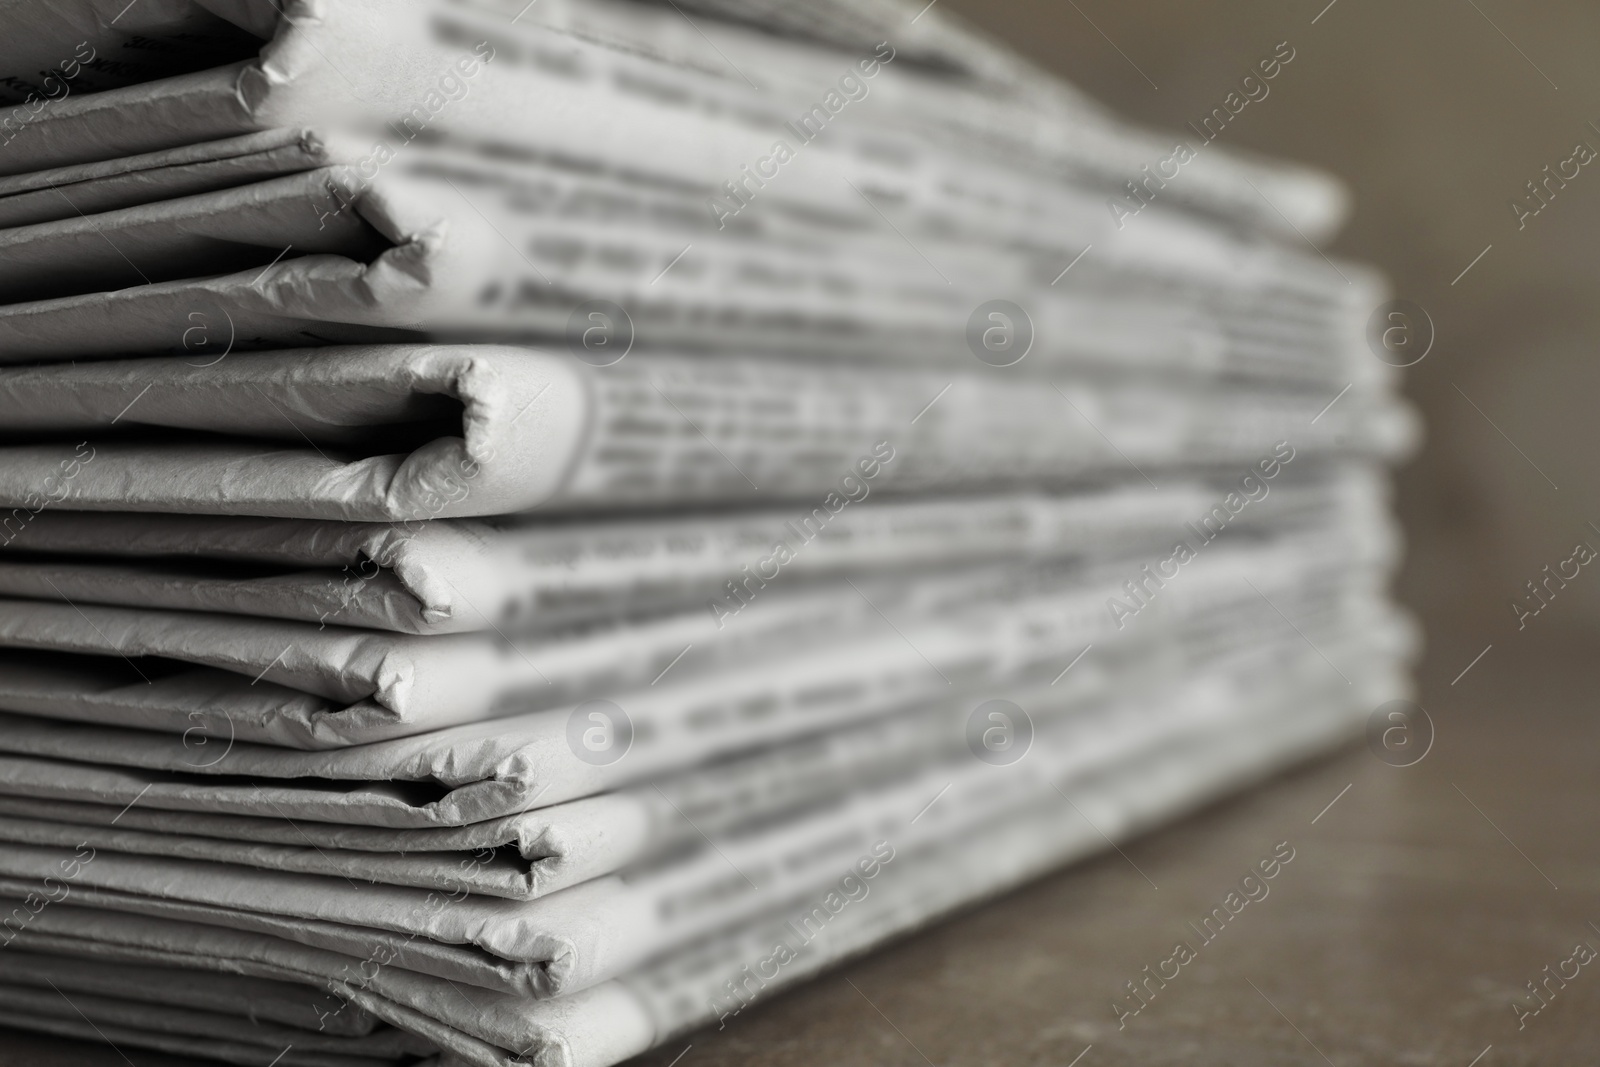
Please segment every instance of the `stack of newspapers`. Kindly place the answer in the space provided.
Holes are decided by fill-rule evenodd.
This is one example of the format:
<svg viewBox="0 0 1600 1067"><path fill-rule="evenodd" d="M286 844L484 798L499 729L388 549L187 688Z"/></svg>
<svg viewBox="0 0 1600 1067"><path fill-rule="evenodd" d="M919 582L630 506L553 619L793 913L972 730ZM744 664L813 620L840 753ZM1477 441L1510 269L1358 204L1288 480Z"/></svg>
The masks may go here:
<svg viewBox="0 0 1600 1067"><path fill-rule="evenodd" d="M263 1067L403 1063L604 1067L706 1024L729 1027L750 1003L882 942L1358 735L1374 707L1405 694L1415 636L1384 592L1398 552L1383 471L1417 435L1363 329L1386 293L1372 273L1315 251L1343 215L1341 190L1323 176L1132 128L930 5L871 0L2 0L0 68L0 1024Z"/></svg>

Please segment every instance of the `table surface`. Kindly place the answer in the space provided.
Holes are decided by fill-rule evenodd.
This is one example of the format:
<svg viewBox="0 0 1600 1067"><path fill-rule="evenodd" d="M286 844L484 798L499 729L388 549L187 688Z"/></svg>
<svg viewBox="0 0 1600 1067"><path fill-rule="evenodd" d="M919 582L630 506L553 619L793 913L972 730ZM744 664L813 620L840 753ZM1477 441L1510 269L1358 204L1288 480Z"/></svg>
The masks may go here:
<svg viewBox="0 0 1600 1067"><path fill-rule="evenodd" d="M1600 961L1583 969L1520 1027L1511 1003L1527 997L1525 984L1567 960L1580 940L1600 947L1600 864L1594 848L1600 805L1600 723L1590 711L1593 666L1588 644L1547 642L1495 649L1454 685L1449 680L1475 652L1465 640L1436 647L1422 693L1437 734L1427 758L1408 768L1389 767L1360 744L1152 834L972 909L745 1013L725 1028L688 1036L636 1062L638 1067L690 1067L855 1065L1057 1067L1239 1067L1245 1065L1480 1067L1592 1065L1600 1048ZM1132 980L1170 955L1176 941L1200 942L1190 928L1282 840L1296 850L1263 899L1250 904L1121 1030L1111 1004ZM193 1061L0 1030L0 1066L172 1067Z"/></svg>

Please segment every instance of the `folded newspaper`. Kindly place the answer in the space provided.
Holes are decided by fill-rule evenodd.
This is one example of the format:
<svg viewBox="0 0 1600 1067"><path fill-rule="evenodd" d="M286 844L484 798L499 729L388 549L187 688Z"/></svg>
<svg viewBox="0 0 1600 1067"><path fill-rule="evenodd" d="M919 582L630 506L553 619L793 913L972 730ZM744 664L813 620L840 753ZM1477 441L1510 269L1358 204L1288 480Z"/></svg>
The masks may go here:
<svg viewBox="0 0 1600 1067"><path fill-rule="evenodd" d="M1103 847L1103 832L1118 839L1347 735L1357 725L1350 694L1341 687L1316 700L1302 687L1298 714L1286 717L1279 702L1230 728L1171 740L1132 763L1102 764L1092 773L1056 783L1048 795L930 849L901 849L885 837L833 874L836 885L789 901L765 916L576 994L534 1003L521 994L476 988L467 1008L454 984L392 964L396 952L380 947L356 957L266 934L177 917L154 916L128 897L81 898L43 911L16 939L20 948L66 956L215 969L308 983L331 990L347 1002L328 1019L360 1007L453 1051L462 1063L506 1065L527 1061L601 1067L706 1022L728 1023L750 1000L813 975L816 971L974 899L997 892L1068 859ZM749 972L776 951L780 965L753 980ZM1379 669L1364 677L1373 683L1385 680Z"/></svg>
<svg viewBox="0 0 1600 1067"><path fill-rule="evenodd" d="M0 69L26 97L6 128L0 163L6 173L103 160L275 128L327 122L331 115L397 124L386 135L397 146L441 128L490 140L532 140L555 156L601 159L617 169L649 159L678 179L715 187L755 166L786 122L820 119L834 136L793 144L783 196L832 202L839 168L937 194L933 184L916 180L931 149L946 166L960 153L1038 178L1071 174L1114 187L1173 150L1169 137L1130 129L1005 49L993 47L937 10L920 14L905 3L881 4L866 20L836 4L811 22L836 26L849 18L846 40L797 41L764 4L654 4L553 0L528 8L511 0L434 3L415 0L151 0L134 26L140 35L188 33L191 18L238 43L225 47L130 48L117 0L13 0L5 11L11 31L0 46ZM1330 179L1304 169L1199 150L1172 191L1174 200L1269 229L1326 235L1342 220L1346 196ZM682 19L682 10L740 8L740 20ZM529 130L527 101L538 101L536 134ZM130 51L144 63L115 69ZM167 50L166 70L151 58Z"/></svg>
<svg viewBox="0 0 1600 1067"><path fill-rule="evenodd" d="M128 35L104 0L16 0L17 44L0 45L0 71L64 51L42 84L12 79L31 99L4 127L0 191L0 300L0 350L11 360L329 340L374 340L432 329L502 341L509 333L562 337L606 359L633 343L728 349L819 347L871 357L966 359L966 311L1002 290L1025 303L1040 361L1067 358L1109 365L1196 366L1313 378L1325 384L1380 379L1386 369L1352 345L1380 286L1366 271L1286 249L1260 233L1326 234L1343 214L1343 193L1322 175L1187 146L1172 181L1170 140L1126 130L1092 105L929 11L910 21L891 4L865 23L832 10L821 22L847 31L804 42L782 37L765 6L732 23L691 21L683 10L626 2L349 2L253 0L149 5L143 21L183 39ZM193 21L231 30L258 48L215 47L219 67L195 71ZM146 45L140 57L171 51L170 72L97 56ZM1211 225L1218 214L1246 224L1241 230ZM1088 248L1100 251L1059 284ZM894 40L866 41L880 27Z"/></svg>
<svg viewBox="0 0 1600 1067"><path fill-rule="evenodd" d="M18 431L62 443L0 446L0 506L33 514L55 504L82 510L126 510L392 522L504 514L538 507L553 512L794 499L833 514L872 493L979 491L1138 473L1144 465L1234 465L1257 483L1301 452L1388 456L1406 449L1416 433L1409 413L1386 393L1350 397L1318 418L1322 394L1277 387L1184 387L1174 383L1082 381L679 358L635 359L602 370L535 350L462 345L365 347L240 354L203 370L174 357L0 371L0 416ZM124 427L171 431L151 439Z"/></svg>
<svg viewBox="0 0 1600 1067"><path fill-rule="evenodd" d="M1152 217L1125 238L1108 219L1100 198L1084 197L1061 245L1019 259L1012 246L1038 232L1042 220L1022 215L1010 240L981 218L965 233L932 219L909 250L903 232L865 205L820 221L815 210L761 226L710 226L690 193L618 179L608 191L588 172L471 156L455 147L413 152L369 182L348 164L92 215L76 207L68 218L0 231L0 332L11 360L126 351L296 343L305 336L374 341L404 330L501 339L509 333L557 338L591 362L611 363L631 348L791 349L798 341L844 353L955 363L972 358L965 337L968 313L999 289L1023 305L1032 361L1253 371L1329 382L1380 378L1385 367L1337 340L1358 333L1380 289L1365 273L1268 245L1184 232L1194 223ZM1107 250L1067 289L1049 284L1062 263L1096 243ZM1283 292L1280 310L1262 307L1259 292L1268 285ZM1173 260L1174 248L1192 250L1187 262Z"/></svg>
<svg viewBox="0 0 1600 1067"><path fill-rule="evenodd" d="M1027 670L1048 670L1065 649L1118 642L1140 633L1136 614L1107 609L1127 580L1112 565L1086 578L1071 570L985 569L923 580L909 588L848 583L754 601L729 619L702 609L553 639L514 643L489 633L423 637L228 616L20 600L5 602L0 647L58 654L0 654L0 691L6 706L29 713L168 731L167 747L189 767L212 758L186 749L213 739L314 749L383 741L493 719L602 700L632 702L630 717L677 702L686 716L699 705L734 706L756 692L769 694L762 727L776 730L786 708L802 723L825 714L852 715L867 702L959 685L993 684ZM1160 601L1167 618L1310 584L1330 572L1350 583L1356 574L1381 570L1393 540L1352 525L1349 530L1286 537L1266 548L1219 548L1189 565L1188 580ZM817 678L832 678L830 701L812 693ZM239 767L236 747L224 771ZM699 656L677 669L699 643Z"/></svg>
<svg viewBox="0 0 1600 1067"><path fill-rule="evenodd" d="M1199 518L1218 525L1213 509L1231 490L1226 475L1164 476L1162 489L1143 484L1084 485L1070 494L878 499L870 508L779 510L557 522L527 519L379 524L215 516L88 513L51 509L0 519L0 596L237 614L425 635L493 629L522 634L694 605L736 613L768 585L1013 561L1088 560L1112 554L1145 555L1170 547L1171 531ZM1341 508L1380 514L1385 504L1383 485L1369 468L1346 463L1330 470L1308 466L1293 483L1271 487L1219 527L1239 532L1271 526L1327 527Z"/></svg>
<svg viewBox="0 0 1600 1067"><path fill-rule="evenodd" d="M575 991L616 976L652 956L820 888L880 838L910 850L948 843L1006 810L1053 794L1052 779L1114 763L1152 743L1211 730L1234 715L1254 682L1254 670L1179 684L1180 694L1158 693L1156 714L1130 707L1085 738L1083 731L1053 729L1046 693L1036 702L1033 757L1002 776L970 756L927 766L908 779L845 795L821 808L751 833L727 835L710 847L621 876L601 877L535 900L513 903L466 894L447 908L431 911L427 902L438 896L419 889L355 884L344 879L259 870L242 879L238 867L140 854L138 849L101 847L87 831L83 837L93 855L73 880L73 891L86 903L261 931L357 956L377 945L391 946L407 969L485 987L504 982L509 990L543 997ZM50 876L75 856L73 848L31 844L49 836L38 823L0 818L0 839L8 843L0 862L0 890ZM1313 651L1284 643L1296 670L1332 676ZM952 801L915 815L943 787Z"/></svg>
<svg viewBox="0 0 1600 1067"><path fill-rule="evenodd" d="M855 786L903 775L926 759L960 753L966 706L944 699L875 721L793 741L616 792L519 811L513 815L454 828L381 828L313 821L284 822L282 806L242 816L190 810L196 797L208 794L213 806L240 791L196 786L179 795L170 779L128 775L121 770L12 758L0 762L0 813L83 826L119 827L142 842L142 851L381 881L515 897L535 896L613 870L628 862L696 840L696 835L757 823ZM1388 626L1376 601L1341 604L1325 590L1318 595L1274 602L1296 613L1301 634L1286 630L1264 604L1242 604L1227 615L1226 640L1218 640L1218 615L1194 619L1187 627L1109 650L1047 686L1054 704L1071 708L1081 722L1099 722L1133 687L1126 675L1136 663L1144 666L1141 683L1163 682L1203 664L1218 668L1244 657L1259 667L1281 653L1283 640L1344 641L1344 630L1361 625ZM92 797L95 802L59 799L67 795Z"/></svg>
<svg viewBox="0 0 1600 1067"><path fill-rule="evenodd" d="M881 0L0 0L0 1026L255 1067L605 1067L700 1026L736 1026L747 1005L870 948L1352 738L1382 702L1406 697L1417 635L1386 593L1400 550L1384 469L1414 446L1419 428L1363 332L1387 292L1375 272L1314 251L1343 219L1345 193L1327 176L1210 146L1230 107L1175 135L1137 130L935 5ZM1297 57L1286 40L1239 87L1257 100Z"/></svg>
<svg viewBox="0 0 1600 1067"><path fill-rule="evenodd" d="M892 836L908 848L948 839L970 821L1039 792L1033 777L1049 770L1050 731L1040 728L1026 772L997 777L970 757L951 767L933 765L909 781L851 796L805 817L718 841L718 846L623 877L604 877L518 906L471 896L429 915L423 890L352 885L340 879L261 872L241 880L235 868L105 851L99 847L72 885L85 902L196 917L211 924L281 930L283 936L358 955L374 944L394 945L404 966L451 979L466 979L469 962L455 959L458 945L476 949L515 990L542 996L570 992L616 975L650 955L712 932L716 925L752 916L764 908L826 881L877 837ZM31 824L6 820L0 831L9 844L0 865L0 881L15 885L46 876L74 852L27 844ZM907 822L941 785L950 785L952 804L931 809L914 825ZM1115 732L1089 753L1091 766L1114 758ZM1192 708L1189 726L1205 719ZM480 972L474 985L492 984Z"/></svg>

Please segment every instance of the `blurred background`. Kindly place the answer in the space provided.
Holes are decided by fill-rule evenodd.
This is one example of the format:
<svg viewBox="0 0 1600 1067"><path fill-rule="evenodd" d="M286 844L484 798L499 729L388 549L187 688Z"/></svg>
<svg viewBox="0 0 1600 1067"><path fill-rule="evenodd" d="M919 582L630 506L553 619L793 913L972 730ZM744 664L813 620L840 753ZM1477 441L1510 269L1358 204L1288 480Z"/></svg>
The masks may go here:
<svg viewBox="0 0 1600 1067"><path fill-rule="evenodd" d="M1344 178L1354 198L1351 221L1324 253L1375 263L1391 277L1395 294L1423 306L1437 330L1432 351L1407 373L1406 392L1426 419L1422 451L1398 474L1395 503L1410 545L1398 593L1420 616L1429 634L1425 678L1450 680L1488 644L1496 646L1475 669L1518 659L1531 642L1573 651L1600 620L1600 581L1579 577L1520 632L1512 603L1548 563L1554 569L1583 537L1600 548L1593 448L1600 367L1589 354L1600 323L1594 283L1600 256L1600 166L1585 166L1520 228L1512 199L1535 206L1526 185L1571 158L1578 142L1600 151L1600 76L1591 55L1600 27L1600 6L1561 0L1519 5L1501 0L1151 0L940 0L1129 119L1175 131L1201 119L1280 41L1296 51L1265 99L1246 106L1217 141L1323 168Z"/></svg>

